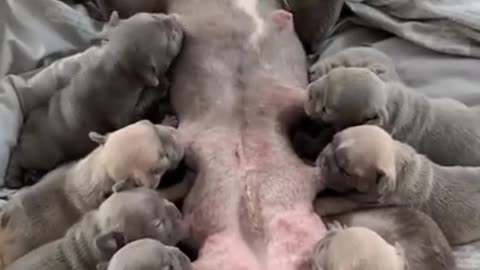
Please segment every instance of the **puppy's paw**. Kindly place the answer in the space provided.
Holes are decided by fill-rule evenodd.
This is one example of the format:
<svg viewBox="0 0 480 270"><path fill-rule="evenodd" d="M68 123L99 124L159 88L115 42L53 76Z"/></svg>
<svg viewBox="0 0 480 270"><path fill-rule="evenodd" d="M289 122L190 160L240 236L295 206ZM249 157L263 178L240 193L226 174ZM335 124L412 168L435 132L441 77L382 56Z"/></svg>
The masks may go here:
<svg viewBox="0 0 480 270"><path fill-rule="evenodd" d="M330 223L327 223L326 225L329 231L336 231L343 230L349 227L343 224L336 220L335 220Z"/></svg>
<svg viewBox="0 0 480 270"><path fill-rule="evenodd" d="M179 123L178 118L174 115L166 115L163 120L161 124L165 126L169 126L172 127L177 128Z"/></svg>
<svg viewBox="0 0 480 270"><path fill-rule="evenodd" d="M310 67L308 73L310 82L313 82L317 80L328 73L328 68L326 64L320 61Z"/></svg>

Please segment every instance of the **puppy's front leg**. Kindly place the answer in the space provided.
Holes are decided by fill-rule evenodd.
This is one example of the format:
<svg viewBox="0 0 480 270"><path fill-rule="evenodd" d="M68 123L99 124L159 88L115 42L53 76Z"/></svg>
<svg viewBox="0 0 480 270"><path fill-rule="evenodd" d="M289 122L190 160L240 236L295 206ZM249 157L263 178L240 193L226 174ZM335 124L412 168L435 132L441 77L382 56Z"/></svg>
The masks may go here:
<svg viewBox="0 0 480 270"><path fill-rule="evenodd" d="M349 199L345 197L317 197L314 202L314 209L317 214L322 217L341 214L353 211L362 208L361 204L355 201Z"/></svg>

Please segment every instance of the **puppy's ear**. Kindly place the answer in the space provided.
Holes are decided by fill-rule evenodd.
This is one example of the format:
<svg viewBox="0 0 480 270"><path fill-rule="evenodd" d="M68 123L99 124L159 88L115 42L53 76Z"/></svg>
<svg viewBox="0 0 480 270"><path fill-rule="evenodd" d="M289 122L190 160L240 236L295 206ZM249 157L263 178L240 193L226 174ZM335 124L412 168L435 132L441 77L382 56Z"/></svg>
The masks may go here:
<svg viewBox="0 0 480 270"><path fill-rule="evenodd" d="M111 28L118 26L120 23L120 19L119 15L117 11L113 11L110 16L110 18L107 25Z"/></svg>
<svg viewBox="0 0 480 270"><path fill-rule="evenodd" d="M108 262L103 262L96 265L96 270L107 270L108 268Z"/></svg>
<svg viewBox="0 0 480 270"><path fill-rule="evenodd" d="M395 176L389 173L382 169L379 169L377 172L376 181L377 193L380 197L379 202L383 202L386 196L395 191L396 183L395 184L396 181Z"/></svg>
<svg viewBox="0 0 480 270"><path fill-rule="evenodd" d="M122 180L118 182L113 185L112 190L115 194L116 193L127 190L133 189L137 187L136 182L129 178L128 179Z"/></svg>
<svg viewBox="0 0 480 270"><path fill-rule="evenodd" d="M91 130L88 135L91 141L95 142L100 145L104 145L105 144L107 140L109 135L108 134L104 135L102 135L96 132L92 131Z"/></svg>
<svg viewBox="0 0 480 270"><path fill-rule="evenodd" d="M100 251L105 258L109 259L121 248L126 244L126 240L124 234L116 231L112 231L101 235L95 238L94 243L95 247Z"/></svg>
<svg viewBox="0 0 480 270"><path fill-rule="evenodd" d="M386 109L384 108L383 108L379 110L375 116L368 119L362 124L367 125L373 125L377 126L382 127L388 122L388 114Z"/></svg>

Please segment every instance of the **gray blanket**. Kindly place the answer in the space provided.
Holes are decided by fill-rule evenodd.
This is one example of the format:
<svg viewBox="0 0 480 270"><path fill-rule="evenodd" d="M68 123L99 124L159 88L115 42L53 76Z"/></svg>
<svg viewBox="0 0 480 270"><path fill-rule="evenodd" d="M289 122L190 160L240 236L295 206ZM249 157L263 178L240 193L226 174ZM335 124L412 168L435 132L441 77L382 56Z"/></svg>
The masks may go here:
<svg viewBox="0 0 480 270"><path fill-rule="evenodd" d="M382 29L421 46L441 52L465 56L480 57L480 1L476 0L346 0L346 5L357 15L356 22L372 27L376 27Z"/></svg>
<svg viewBox="0 0 480 270"><path fill-rule="evenodd" d="M480 4L478 0L347 0L347 4L357 16L345 20L339 24L329 39L323 45L321 56L330 55L348 47L368 44L385 52L393 58L402 79L408 85L431 96L443 96L455 98L469 105L480 104L480 60L473 58L479 56ZM50 96L52 92L56 91L70 68L75 68L75 58L82 53L68 57L63 57L85 50L95 38L103 25L88 18L80 7L73 8L57 0L2 0L0 4L0 76L4 76L0 82L0 187L2 182L11 147L15 144L22 121L23 113L40 101ZM480 270L480 243L457 248L457 257L461 270ZM2 196L8 197L10 191L0 189L0 208Z"/></svg>

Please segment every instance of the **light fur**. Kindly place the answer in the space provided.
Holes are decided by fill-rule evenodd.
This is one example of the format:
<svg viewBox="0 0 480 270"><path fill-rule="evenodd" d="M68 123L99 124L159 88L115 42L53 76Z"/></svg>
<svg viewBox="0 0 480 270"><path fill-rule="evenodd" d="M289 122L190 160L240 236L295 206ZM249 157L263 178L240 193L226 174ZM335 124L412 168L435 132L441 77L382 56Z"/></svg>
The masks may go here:
<svg viewBox="0 0 480 270"><path fill-rule="evenodd" d="M434 163L425 156L417 153L413 148L408 145L392 139L386 132L378 127L367 125L349 128L337 134L331 144L327 146L317 160L317 164L328 187L343 193L347 193L346 197L335 198L335 197L320 198L318 202L323 215L343 213L361 208L392 206L401 206L416 209L428 215L437 223L452 245L463 244L480 239L480 180L480 168L476 167L446 166L441 166ZM350 143L342 148L346 141Z"/></svg>
<svg viewBox="0 0 480 270"><path fill-rule="evenodd" d="M407 270L403 255L403 249L399 246L394 246L389 244L381 237L373 231L363 227L354 227L346 228L334 226L320 242L315 246L312 263L312 270Z"/></svg>
<svg viewBox="0 0 480 270"><path fill-rule="evenodd" d="M33 186L18 192L0 212L0 262L4 265L8 265L16 259L31 250L47 242L60 238L70 226L76 222L83 214L98 207L112 193L141 186L153 189L157 188L163 175L167 170L175 168L183 157L183 146L178 142L173 128L153 125L150 121L143 120L105 136L94 133L90 136L100 144L90 155L80 161L67 164L47 174L41 182ZM170 199L175 200L175 196L185 196L189 189L182 187L188 183L180 183L178 188L173 187L162 192Z"/></svg>
<svg viewBox="0 0 480 270"><path fill-rule="evenodd" d="M410 145L420 153L424 154L434 162L441 165L447 165L476 166L480 165L480 113L479 108L471 108L455 100L444 98L429 98L422 94L414 91L399 83L391 82L384 82L376 75L367 68L334 68L330 73L311 84L308 89L309 99L304 106L308 115L315 120L332 124L339 130L349 127L365 124L377 125L387 131L394 138Z"/></svg>

